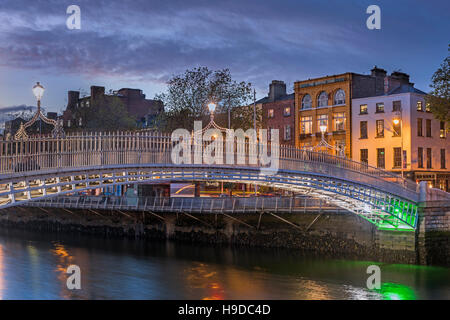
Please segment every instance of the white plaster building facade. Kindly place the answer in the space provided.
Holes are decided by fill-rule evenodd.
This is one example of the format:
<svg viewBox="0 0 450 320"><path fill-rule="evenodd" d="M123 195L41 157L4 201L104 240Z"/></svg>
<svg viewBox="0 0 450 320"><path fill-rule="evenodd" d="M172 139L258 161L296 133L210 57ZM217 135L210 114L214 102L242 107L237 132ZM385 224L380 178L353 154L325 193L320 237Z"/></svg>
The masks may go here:
<svg viewBox="0 0 450 320"><path fill-rule="evenodd" d="M404 177L417 181L428 181L430 186L449 191L450 177L450 141L445 129L445 123L436 120L430 112L426 110L425 99L425 93L408 85L403 85L388 94L379 96L356 99L352 99L352 158L359 161L366 161L370 166L379 167L402 174L402 165Z"/></svg>

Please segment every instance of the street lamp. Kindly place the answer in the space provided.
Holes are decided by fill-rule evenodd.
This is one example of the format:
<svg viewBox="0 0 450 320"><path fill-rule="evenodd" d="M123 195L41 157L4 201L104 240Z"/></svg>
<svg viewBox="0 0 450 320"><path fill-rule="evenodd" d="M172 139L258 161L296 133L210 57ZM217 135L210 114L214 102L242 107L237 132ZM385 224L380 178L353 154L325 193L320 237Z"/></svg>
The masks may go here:
<svg viewBox="0 0 450 320"><path fill-rule="evenodd" d="M216 104L214 102L210 102L208 105L208 108L211 114L212 114L214 113L216 108Z"/></svg>
<svg viewBox="0 0 450 320"><path fill-rule="evenodd" d="M45 116L43 114L41 110L41 100L43 96L45 89L38 81L32 89L34 95L37 100L37 110L32 119L25 123L26 124L21 123L20 127L14 136L16 140L28 139L28 134L26 133L26 129L31 126L39 119L45 123L53 126L52 133L54 137L59 137L57 136L65 137L64 131L61 125L56 121L52 119L49 119ZM39 132L41 135L42 131L40 128Z"/></svg>
<svg viewBox="0 0 450 320"><path fill-rule="evenodd" d="M403 130L402 125L403 127L402 115L402 111L400 110L394 114L393 123L396 126L400 125L401 147L401 175L403 179L404 177L404 159L403 140ZM394 131L396 131L394 127ZM397 132L396 132L397 134L399 133Z"/></svg>
<svg viewBox="0 0 450 320"><path fill-rule="evenodd" d="M325 138L325 134L328 127L325 121L321 121L319 127L321 134L321 140L318 144L313 147L312 148L313 151L323 151L324 148L334 150L338 156L345 157L345 147L340 146L338 147L333 146L328 143Z"/></svg>
<svg viewBox="0 0 450 320"><path fill-rule="evenodd" d="M324 136L327 129L327 125L323 124L322 123L319 127L322 135L323 140L324 138Z"/></svg>
<svg viewBox="0 0 450 320"><path fill-rule="evenodd" d="M40 102L43 96L45 89L38 81L37 83L34 87L33 85L33 93L37 100L37 106L39 110L40 108Z"/></svg>
<svg viewBox="0 0 450 320"><path fill-rule="evenodd" d="M32 89L34 95L37 100L37 112L39 115L40 111L41 105L41 100L43 96L45 89L38 81L37 83ZM42 120L40 120L39 123L39 134L43 133L42 132Z"/></svg>

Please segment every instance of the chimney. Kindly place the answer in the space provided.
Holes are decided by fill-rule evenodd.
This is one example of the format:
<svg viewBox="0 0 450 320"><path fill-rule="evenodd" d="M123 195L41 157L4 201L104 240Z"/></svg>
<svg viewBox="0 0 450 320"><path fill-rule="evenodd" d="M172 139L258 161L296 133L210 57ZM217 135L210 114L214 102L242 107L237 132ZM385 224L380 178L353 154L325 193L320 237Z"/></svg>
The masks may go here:
<svg viewBox="0 0 450 320"><path fill-rule="evenodd" d="M91 99L94 99L99 96L103 96L105 93L105 87L97 86L91 86Z"/></svg>
<svg viewBox="0 0 450 320"><path fill-rule="evenodd" d="M386 75L387 74L386 70L385 70L381 68L379 68L375 65L373 69L371 71L371 76L376 77L383 77L383 79Z"/></svg>
<svg viewBox="0 0 450 320"><path fill-rule="evenodd" d="M282 96L286 95L286 85L283 81L277 80L273 80L271 84L269 86L269 101L273 102L274 101L278 98Z"/></svg>
<svg viewBox="0 0 450 320"><path fill-rule="evenodd" d="M78 91L68 91L68 101L67 108L76 108L76 104L78 103L80 95L80 92Z"/></svg>
<svg viewBox="0 0 450 320"><path fill-rule="evenodd" d="M410 76L407 74L402 72L396 71L391 73L391 78L398 81L399 82L403 84L409 84Z"/></svg>

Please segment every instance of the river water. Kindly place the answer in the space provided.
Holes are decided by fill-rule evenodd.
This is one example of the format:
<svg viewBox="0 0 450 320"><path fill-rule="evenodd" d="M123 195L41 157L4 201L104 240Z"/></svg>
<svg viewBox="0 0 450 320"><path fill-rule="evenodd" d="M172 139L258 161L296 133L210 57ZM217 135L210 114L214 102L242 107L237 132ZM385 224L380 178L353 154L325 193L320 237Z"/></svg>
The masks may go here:
<svg viewBox="0 0 450 320"><path fill-rule="evenodd" d="M450 299L450 268L377 263L366 261L322 258L302 255L288 250L238 249L222 248L165 242L107 239L87 236L47 234L0 229L0 299ZM67 290L67 267L74 264L79 266L81 271L81 290ZM381 272L381 289L366 289L367 267L374 264L379 265Z"/></svg>

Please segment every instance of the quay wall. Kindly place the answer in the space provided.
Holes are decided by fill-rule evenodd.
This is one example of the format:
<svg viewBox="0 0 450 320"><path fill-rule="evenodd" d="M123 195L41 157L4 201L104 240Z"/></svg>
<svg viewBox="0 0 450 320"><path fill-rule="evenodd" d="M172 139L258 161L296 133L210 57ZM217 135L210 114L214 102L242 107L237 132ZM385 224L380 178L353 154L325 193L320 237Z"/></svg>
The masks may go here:
<svg viewBox="0 0 450 320"><path fill-rule="evenodd" d="M377 230L373 224L349 212L340 211L319 213L274 214L270 212L226 215L220 214L153 213L149 212L123 211L26 207L21 206L0 210L0 228L19 228L44 232L80 233L106 237L120 237L143 238L149 241L156 240L180 241L198 244L276 248L284 248L338 258L351 258L396 263L425 263L442 262L429 258L418 261L416 249L416 237L414 232L397 232Z"/></svg>
<svg viewBox="0 0 450 320"><path fill-rule="evenodd" d="M421 204L420 207L419 223L416 234L417 259L419 264L430 265L450 265L450 201L428 201Z"/></svg>

